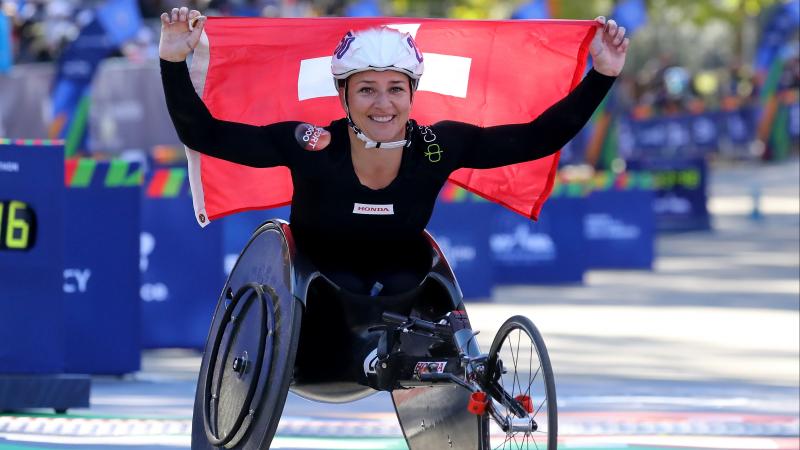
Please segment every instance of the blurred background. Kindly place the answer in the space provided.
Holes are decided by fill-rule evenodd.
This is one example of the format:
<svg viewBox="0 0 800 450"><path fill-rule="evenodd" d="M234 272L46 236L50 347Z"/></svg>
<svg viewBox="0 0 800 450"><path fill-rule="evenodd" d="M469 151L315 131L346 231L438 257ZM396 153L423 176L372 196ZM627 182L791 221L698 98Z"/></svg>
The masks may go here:
<svg viewBox="0 0 800 450"><path fill-rule="evenodd" d="M542 319L546 339L550 337L564 405L566 435L610 431L594 422L581 429L569 413L612 409L678 411L748 412L709 432L707 426L694 433L731 434L792 438L781 447L722 443L697 448L798 448L800 298L800 168L800 0L241 0L0 0L0 410L89 408L90 375L93 379L91 410L129 417L175 413L183 422L177 433L185 443L196 371L219 290L251 232L267 217L288 218L288 208L233 214L201 230L194 220L184 152L165 109L157 56L161 12L184 4L212 16L296 17L389 16L509 20L615 18L633 40L624 72L587 126L562 150L556 184L538 222L532 222L450 184L444 188L429 228L449 258L479 328L491 333L512 310ZM24 430L20 417L0 415L0 449L10 430ZM171 397L170 389L182 392L168 409L146 408ZM306 415L309 406L289 401L288 414ZM750 429L742 417L751 417L773 428ZM682 335L659 317L687 326ZM60 392L48 382L74 383ZM679 424L670 432L695 432ZM177 347L184 353L159 353Z"/></svg>
<svg viewBox="0 0 800 450"><path fill-rule="evenodd" d="M43 137L67 139L67 154L109 158L131 151L149 155L163 146L177 146L178 141L165 118L158 89L126 90L130 83L149 83L156 70L160 12L185 4L212 16L225 15L279 17L352 16L417 16L468 19L589 19L599 15L614 16L634 38L626 68L614 91L587 131L563 155L564 164L588 164L596 168L610 168L647 146L648 126L654 119L704 117L693 134L689 125L673 127L667 150L712 154L728 158L784 160L797 138L794 109L783 115L782 107L796 103L800 71L797 31L798 3L781 0L702 0L687 2L680 0L535 0L531 1L451 0L433 1L411 0L265 0L151 1L3 0L0 21L0 87L4 93L0 106L0 136L20 138ZM102 49L87 50L84 43L103 40ZM77 79L69 70L77 67L76 60L86 63ZM146 123L149 133L135 132ZM100 32L91 24L102 23Z"/></svg>

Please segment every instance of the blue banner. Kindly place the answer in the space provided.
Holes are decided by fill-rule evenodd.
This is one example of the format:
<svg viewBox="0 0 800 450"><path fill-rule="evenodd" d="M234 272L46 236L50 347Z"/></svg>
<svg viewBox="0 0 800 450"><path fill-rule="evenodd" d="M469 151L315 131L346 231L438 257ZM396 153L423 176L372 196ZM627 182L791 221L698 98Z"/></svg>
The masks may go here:
<svg viewBox="0 0 800 450"><path fill-rule="evenodd" d="M141 216L140 254L142 314L142 345L146 348L177 347L190 348L200 348L204 346L213 312L224 282L222 262L222 226L212 225L202 230L196 223L187 179L183 168L170 172L175 176L167 176L167 183L155 187L155 181L164 178L159 171L170 169L158 168L146 177Z"/></svg>
<svg viewBox="0 0 800 450"><path fill-rule="evenodd" d="M755 139L756 127L756 117L752 108L743 108L731 111L719 111L700 114L669 117L660 117L643 120L621 119L617 130L619 139L619 155L626 160L642 158L697 158L730 146L737 146L733 151L741 152L743 157L749 153L749 144Z"/></svg>
<svg viewBox="0 0 800 450"><path fill-rule="evenodd" d="M64 150L62 145L24 146L0 144L0 292L0 374L23 374L62 373L64 366L64 320L62 288L63 245Z"/></svg>
<svg viewBox="0 0 800 450"><path fill-rule="evenodd" d="M438 202L428 226L428 231L432 234L454 272L465 299L487 299L491 298L492 274L490 267L490 255L487 237L491 226L490 218L498 207L487 202L468 201L456 203Z"/></svg>
<svg viewBox="0 0 800 450"><path fill-rule="evenodd" d="M654 180L655 194L653 205L656 216L656 226L658 231L682 231L709 230L711 226L711 221L707 206L707 162L701 158L694 159L653 159L633 161L628 166L633 170L651 171Z"/></svg>
<svg viewBox="0 0 800 450"><path fill-rule="evenodd" d="M616 190L594 191L589 195L583 220L583 231L585 242L585 257L588 268L613 269L651 269L653 264L655 241L655 217L653 207L654 196L652 190Z"/></svg>
<svg viewBox="0 0 800 450"><path fill-rule="evenodd" d="M582 219L586 210L586 198L580 197L551 198L546 204L537 223L496 205L489 237L493 279L496 284L546 284L581 283L587 267L586 260L583 255L584 242L582 224Z"/></svg>
<svg viewBox="0 0 800 450"><path fill-rule="evenodd" d="M704 154L709 148L709 143L714 144L718 135L718 131L713 121L708 117L701 117L696 119L690 116L671 118L660 118L631 122L630 127L634 149L649 157L661 156L666 157L677 155Z"/></svg>
<svg viewBox="0 0 800 450"><path fill-rule="evenodd" d="M141 186L137 184L108 185L110 169L114 163L100 162L93 164L91 179L67 189L65 201L65 245L63 286L67 332L66 337L66 368L68 372L94 374L122 374L137 371L140 367L141 304L138 293L140 281L139 266L139 235ZM125 172L135 173L139 170L138 166L123 163Z"/></svg>
<svg viewBox="0 0 800 450"><path fill-rule="evenodd" d="M9 16L8 18L3 11L0 11L0 74L5 74L9 72L13 63L11 40L11 29Z"/></svg>

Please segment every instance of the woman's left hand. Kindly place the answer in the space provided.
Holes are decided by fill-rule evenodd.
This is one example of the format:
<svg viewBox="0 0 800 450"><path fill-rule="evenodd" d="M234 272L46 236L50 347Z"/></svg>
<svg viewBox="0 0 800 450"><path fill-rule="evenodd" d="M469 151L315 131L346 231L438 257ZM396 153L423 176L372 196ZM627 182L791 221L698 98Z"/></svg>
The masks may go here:
<svg viewBox="0 0 800 450"><path fill-rule="evenodd" d="M626 28L620 26L613 20L606 21L605 17L601 16L595 19L598 27L594 37L590 45L590 53L592 57L593 66L596 71L602 74L610 76L618 76L621 72L624 65L629 44L629 39L625 37Z"/></svg>

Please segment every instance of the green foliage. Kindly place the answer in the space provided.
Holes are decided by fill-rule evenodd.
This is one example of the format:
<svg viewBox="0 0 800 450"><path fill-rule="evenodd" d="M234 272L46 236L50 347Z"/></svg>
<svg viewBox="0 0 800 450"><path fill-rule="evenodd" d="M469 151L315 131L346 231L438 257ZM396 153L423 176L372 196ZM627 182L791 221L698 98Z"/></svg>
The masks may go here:
<svg viewBox="0 0 800 450"><path fill-rule="evenodd" d="M713 20L723 20L733 26L739 25L748 17L757 16L762 10L783 0L646 0L651 17L662 17L668 14L681 20L688 21L701 26ZM495 19L507 18L514 9L528 0L386 0L386 3L395 14L407 16L448 17ZM600 15L609 15L617 0L548 0L555 11L556 18L573 19L590 19ZM505 12L505 17L497 16Z"/></svg>
<svg viewBox="0 0 800 450"><path fill-rule="evenodd" d="M681 20L688 20L699 26L705 25L711 21L721 20L733 26L739 26L749 17L757 16L762 10L783 0L648 0L648 8L652 17L662 17L666 15L670 15Z"/></svg>
<svg viewBox="0 0 800 450"><path fill-rule="evenodd" d="M703 67L718 67L734 59L749 60L752 56L759 34L759 19L764 11L779 2L796 0L646 0L649 20L634 36L627 66L628 70L637 71L648 61L659 55L696 70ZM529 0L383 0L386 10L400 16L443 17L466 19L508 19L516 7ZM614 6L620 0L547 0L556 19L592 19L598 15L610 16Z"/></svg>

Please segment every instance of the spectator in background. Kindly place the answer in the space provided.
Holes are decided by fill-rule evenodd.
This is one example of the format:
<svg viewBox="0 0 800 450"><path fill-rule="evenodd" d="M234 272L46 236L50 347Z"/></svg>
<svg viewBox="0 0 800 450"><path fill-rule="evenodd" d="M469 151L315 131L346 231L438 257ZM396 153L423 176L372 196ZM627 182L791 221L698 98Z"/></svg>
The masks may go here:
<svg viewBox="0 0 800 450"><path fill-rule="evenodd" d="M728 110L732 110L751 103L754 92L754 72L752 66L743 63L740 58L734 58L724 70L720 87L721 103L722 109Z"/></svg>

